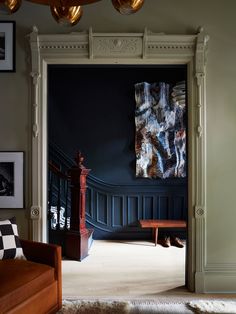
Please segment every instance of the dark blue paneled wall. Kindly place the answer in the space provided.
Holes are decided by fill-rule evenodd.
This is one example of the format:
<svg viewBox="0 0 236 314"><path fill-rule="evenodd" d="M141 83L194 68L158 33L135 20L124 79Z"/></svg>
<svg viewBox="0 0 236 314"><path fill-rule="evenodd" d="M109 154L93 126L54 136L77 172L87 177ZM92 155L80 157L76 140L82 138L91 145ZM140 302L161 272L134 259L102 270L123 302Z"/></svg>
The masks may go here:
<svg viewBox="0 0 236 314"><path fill-rule="evenodd" d="M138 228L137 220L145 218L176 219L187 219L187 179L173 179L157 180L135 178L135 160L134 139L135 133L134 112L135 108L134 89L134 84L141 81L154 82L162 81L169 82L176 82L186 79L186 68L182 66L177 67L123 66L60 66L54 65L49 67L48 86L48 119L49 141L57 144L66 156L73 158L77 150L81 150L85 158L85 165L91 169L91 175L88 180L87 207L87 222L95 227L95 237L99 238L140 237L147 234Z"/></svg>

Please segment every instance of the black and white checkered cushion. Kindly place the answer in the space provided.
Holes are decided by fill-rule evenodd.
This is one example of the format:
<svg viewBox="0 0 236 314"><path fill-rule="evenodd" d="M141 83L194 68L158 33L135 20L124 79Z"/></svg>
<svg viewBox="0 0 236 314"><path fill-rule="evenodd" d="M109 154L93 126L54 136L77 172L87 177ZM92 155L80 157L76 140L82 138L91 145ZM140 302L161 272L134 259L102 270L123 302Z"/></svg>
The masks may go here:
<svg viewBox="0 0 236 314"><path fill-rule="evenodd" d="M13 218L6 220L0 220L0 260L7 259L25 259L21 246L18 234L18 231L16 223L16 219L14 216Z"/></svg>

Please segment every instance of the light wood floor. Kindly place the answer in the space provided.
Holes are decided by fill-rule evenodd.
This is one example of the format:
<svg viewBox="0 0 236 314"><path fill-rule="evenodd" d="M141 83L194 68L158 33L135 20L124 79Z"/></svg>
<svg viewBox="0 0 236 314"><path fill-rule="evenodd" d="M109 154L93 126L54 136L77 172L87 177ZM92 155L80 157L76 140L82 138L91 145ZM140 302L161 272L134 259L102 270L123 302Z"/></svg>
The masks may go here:
<svg viewBox="0 0 236 314"><path fill-rule="evenodd" d="M81 262L66 260L63 261L63 298L73 297L82 298L113 298L117 297L120 298L124 297L129 298L153 298L158 295L172 293L188 293L184 287L185 283L185 259L186 249L174 247L165 248L160 245L154 246L153 242L135 241L101 241L95 240L89 253L89 256Z"/></svg>

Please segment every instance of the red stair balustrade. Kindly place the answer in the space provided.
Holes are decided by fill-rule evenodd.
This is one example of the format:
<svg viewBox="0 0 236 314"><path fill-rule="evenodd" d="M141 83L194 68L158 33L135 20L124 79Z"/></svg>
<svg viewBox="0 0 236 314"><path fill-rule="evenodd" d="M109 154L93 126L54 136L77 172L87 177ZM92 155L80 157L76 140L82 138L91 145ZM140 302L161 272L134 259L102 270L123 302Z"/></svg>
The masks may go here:
<svg viewBox="0 0 236 314"><path fill-rule="evenodd" d="M67 231L66 236L66 257L80 261L82 261L88 254L88 245L89 239L93 230L86 228L85 211L86 213L86 179L90 169L85 168L83 164L82 164L84 159L79 151L75 157L76 165L71 168L69 172L71 180L71 211L70 230Z"/></svg>

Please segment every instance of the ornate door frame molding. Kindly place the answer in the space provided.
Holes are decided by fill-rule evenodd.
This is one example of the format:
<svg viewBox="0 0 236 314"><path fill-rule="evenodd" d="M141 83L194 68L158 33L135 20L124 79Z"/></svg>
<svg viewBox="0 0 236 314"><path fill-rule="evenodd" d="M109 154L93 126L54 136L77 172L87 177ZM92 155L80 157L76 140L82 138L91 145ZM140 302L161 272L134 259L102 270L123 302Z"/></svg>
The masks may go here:
<svg viewBox="0 0 236 314"><path fill-rule="evenodd" d="M166 35L162 33L153 33L145 29L143 33L93 33L91 27L88 31L68 34L39 34L35 25L29 36L31 51L32 103L32 205L30 209L32 240L47 242L47 65L52 64L136 64L164 65L186 64L188 71L188 104L189 108L188 119L189 132L188 137L189 174L188 187L188 288L197 292L204 292L204 271L206 267L206 66L206 56L208 37L201 28L197 34L191 35Z"/></svg>

